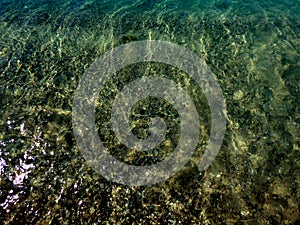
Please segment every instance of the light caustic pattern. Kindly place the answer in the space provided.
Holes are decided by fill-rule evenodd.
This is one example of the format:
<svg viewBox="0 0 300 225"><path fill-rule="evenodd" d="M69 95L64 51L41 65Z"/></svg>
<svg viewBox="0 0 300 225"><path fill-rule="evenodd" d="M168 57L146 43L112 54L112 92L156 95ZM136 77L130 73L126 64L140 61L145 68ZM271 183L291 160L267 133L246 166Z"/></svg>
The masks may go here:
<svg viewBox="0 0 300 225"><path fill-rule="evenodd" d="M145 166L130 165L120 161L109 154L98 135L95 123L95 103L100 91L104 88L105 83L118 71L126 66L141 62L159 62L179 68L188 74L199 85L206 97L211 111L211 133L203 157L198 167L200 171L208 167L220 149L224 136L226 124L226 108L221 89L214 75L206 64L195 54L180 46L173 43L161 41L138 41L122 45L102 55L88 68L80 81L74 96L73 109L73 130L79 148L84 157L94 169L108 180L131 186L151 185L166 180L184 167L191 157L199 140L200 131L199 118L195 105L189 95L178 85L172 80L157 76L139 78L128 84L119 92L114 100L111 113L111 117L114 133L121 142L129 148L139 151L147 151L156 147L163 141L166 133L166 125L163 119L159 117L151 118L149 125L150 136L145 139L139 139L132 133L129 123L131 109L137 102L148 97L162 98L174 107L178 111L180 122L180 137L177 145L173 153L162 161L153 165Z"/></svg>

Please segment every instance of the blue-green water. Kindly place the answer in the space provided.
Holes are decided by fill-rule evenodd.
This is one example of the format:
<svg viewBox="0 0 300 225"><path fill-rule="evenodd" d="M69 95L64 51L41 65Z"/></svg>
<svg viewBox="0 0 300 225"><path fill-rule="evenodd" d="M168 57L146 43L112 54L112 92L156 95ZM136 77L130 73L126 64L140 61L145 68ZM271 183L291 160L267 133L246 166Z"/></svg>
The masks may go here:
<svg viewBox="0 0 300 225"><path fill-rule="evenodd" d="M295 224L299 223L300 115L300 0L255 1L237 0L201 1L197 0L185 1L166 0L154 1L82 1L32 1L0 0L0 213L0 220L4 224ZM166 181L149 187L129 187L108 181L91 168L78 150L72 128L72 114L73 94L85 71L98 56L122 44L142 40L156 40L172 42L182 46L195 53L205 61L216 76L222 90L227 107L227 128L222 146L216 158L206 171L199 173L197 167L209 130L209 110L201 91L193 84L190 90L200 115L203 142L199 143L199 151L181 171ZM112 80L99 96L98 122L100 135L113 155L125 161L133 161L126 158L112 134L110 126L105 125L110 115L110 103L117 90L127 82L126 70L118 74L115 84ZM164 158L167 152L171 152L178 139L176 124L173 120L165 147L153 157L136 155L133 164L144 165ZM145 72L155 74L161 73L186 87L186 77L173 70L156 65L144 64L133 68L137 77ZM165 116L169 120L176 119L176 112L162 102L157 102L170 116Z"/></svg>

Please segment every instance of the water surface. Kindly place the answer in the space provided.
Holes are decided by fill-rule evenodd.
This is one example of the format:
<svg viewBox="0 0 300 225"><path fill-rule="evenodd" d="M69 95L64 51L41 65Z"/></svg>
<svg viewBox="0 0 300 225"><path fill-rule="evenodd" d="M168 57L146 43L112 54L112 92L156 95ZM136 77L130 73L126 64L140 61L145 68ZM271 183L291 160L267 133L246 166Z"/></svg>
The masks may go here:
<svg viewBox="0 0 300 225"><path fill-rule="evenodd" d="M141 1L117 0L111 1L81 0L33 1L0 0L0 175L0 219L5 224L294 224L299 223L300 109L300 2L296 0L255 1L239 0L177 1L173 0ZM78 149L72 132L72 104L74 92L86 68L99 56L114 47L137 40L158 40L176 43L199 55L210 67L218 79L227 105L227 129L221 150L211 166L200 174L197 169L203 148L199 142L199 150L182 171L166 181L149 187L129 187L110 182L98 174L88 165ZM99 98L99 118L100 136L104 139L112 154L121 159L139 165L156 162L170 153L178 135L177 123L171 120L176 118L176 112L168 105L160 115L168 112L166 119L170 120L170 135L166 143L167 149L163 149L153 157L137 155L133 160L120 153L110 128L104 124L109 115L109 105L115 93L127 80L128 71L118 73L119 84L111 83ZM200 90L192 85L191 92L198 103L197 107L201 114L203 145L209 133L209 110ZM180 72L148 64L135 68L136 77L147 72L155 74L161 71L184 85L186 75L176 77ZM162 106L163 102L156 101L155 106ZM138 110L133 119L140 119Z"/></svg>

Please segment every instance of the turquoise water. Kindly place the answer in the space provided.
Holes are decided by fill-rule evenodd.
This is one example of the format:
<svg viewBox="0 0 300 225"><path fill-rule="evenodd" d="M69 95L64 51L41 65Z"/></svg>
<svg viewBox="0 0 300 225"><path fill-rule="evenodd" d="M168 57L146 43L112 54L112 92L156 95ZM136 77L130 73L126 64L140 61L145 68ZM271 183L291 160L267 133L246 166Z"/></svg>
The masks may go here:
<svg viewBox="0 0 300 225"><path fill-rule="evenodd" d="M255 1L237 0L201 1L197 0L187 1L99 1L95 0L85 1L32 1L0 0L0 175L0 220L5 224L295 224L299 223L300 113L300 0ZM72 108L75 89L86 70L101 54L122 44L143 40L157 40L175 43L193 52L205 61L215 75L222 90L227 108L227 128L221 149L210 167L201 173L197 169L210 129L209 108L202 92L194 83L188 84L186 74L176 69L153 63L138 64L116 74L99 96L96 120L99 130L99 135L112 155L125 162L137 165L146 165L160 161L171 154L178 141L178 115L171 106L162 101L140 102L132 116L142 128L132 131L141 138L148 136L144 116L160 115L165 119L169 127L167 138L157 150L144 155L136 152L122 151L124 147L116 140L109 122L111 102L118 91L129 81L128 74L134 74L134 78L150 74L160 74L173 80L186 89L196 103L201 123L201 137L197 151L187 165L179 172L165 181L148 187L130 187L108 181L91 168L79 150L74 137L72 127ZM147 113L141 113L140 107Z"/></svg>

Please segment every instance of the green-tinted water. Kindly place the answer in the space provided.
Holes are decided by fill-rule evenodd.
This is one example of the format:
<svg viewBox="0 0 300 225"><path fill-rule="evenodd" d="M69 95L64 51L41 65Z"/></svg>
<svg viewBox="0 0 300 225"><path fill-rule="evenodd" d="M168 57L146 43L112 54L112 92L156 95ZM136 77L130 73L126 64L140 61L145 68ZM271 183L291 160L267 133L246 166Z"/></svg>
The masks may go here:
<svg viewBox="0 0 300 225"><path fill-rule="evenodd" d="M206 1L175 1L171 0L149 1L86 1L36 1L0 0L0 175L0 220L5 224L207 224L299 224L300 112L300 2L296 0L256 1L232 1L228 0ZM100 128L99 133L112 154L121 160L139 165L145 165L164 159L178 142L178 117L172 106L157 100L153 107L169 122L169 132L167 138L158 149L143 155L132 152L122 153L122 145L115 140L108 122L111 101L118 90L130 80L127 76L130 70L137 77L147 74L161 74L174 80L188 89L194 100L200 115L201 127L201 140L198 151L184 169L166 181L149 187L128 187L108 181L90 168L78 149L73 135L72 124L72 114L73 94L83 73L99 55L116 46L138 40L157 40L174 42L189 49L204 59L216 76L221 87L227 106L227 129L221 150L209 168L200 174L197 169L209 131L209 109L201 91L195 85L186 83L186 74L172 68L161 68L159 64L146 64L120 72L99 97L97 119ZM140 102L132 119L138 121L151 113L151 102ZM147 129L133 131L137 136L147 136ZM138 112L138 107L143 108L147 113ZM148 128L143 124L138 126Z"/></svg>

